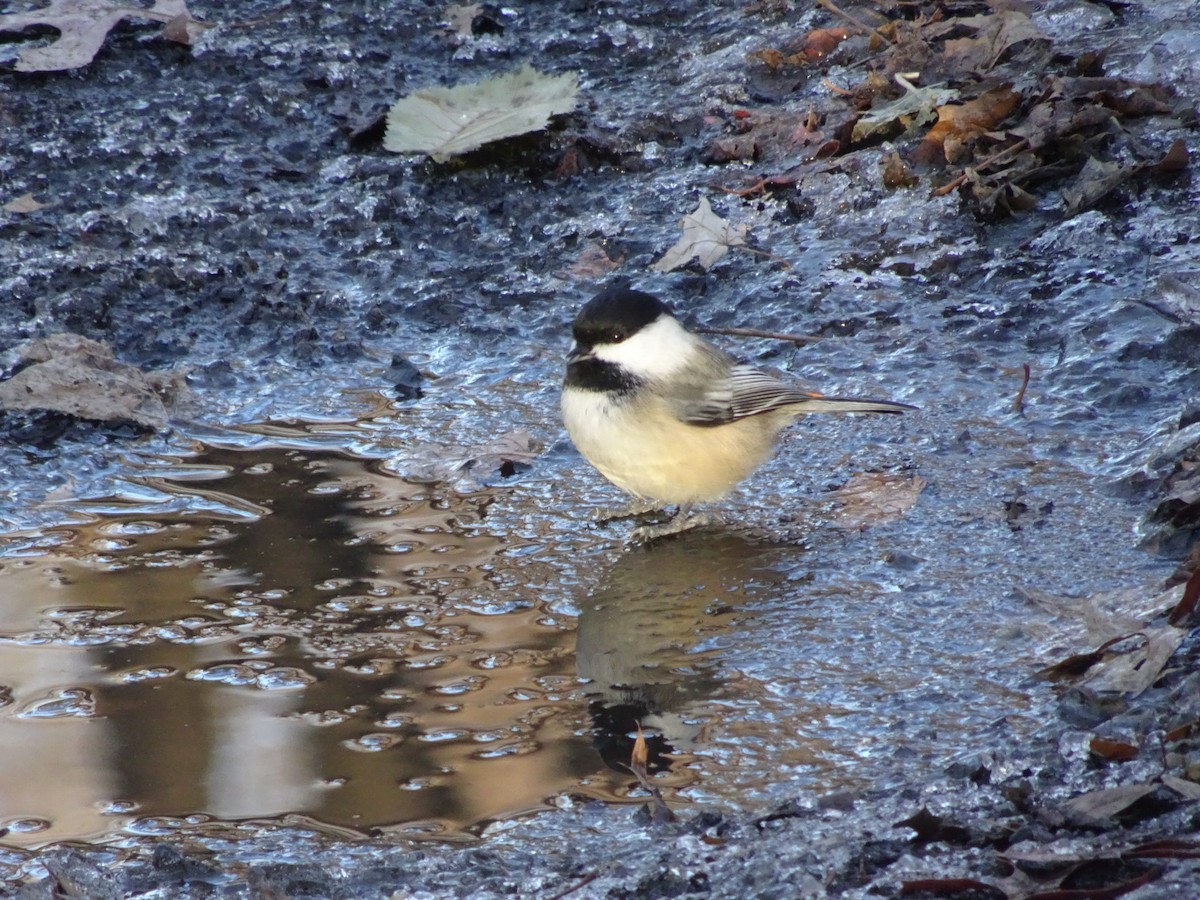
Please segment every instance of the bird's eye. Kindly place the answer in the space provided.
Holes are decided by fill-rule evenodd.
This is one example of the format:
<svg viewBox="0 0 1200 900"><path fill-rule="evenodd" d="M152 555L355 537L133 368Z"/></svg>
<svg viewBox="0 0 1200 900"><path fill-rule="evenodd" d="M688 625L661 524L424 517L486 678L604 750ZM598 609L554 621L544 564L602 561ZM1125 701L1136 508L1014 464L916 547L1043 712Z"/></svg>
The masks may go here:
<svg viewBox="0 0 1200 900"><path fill-rule="evenodd" d="M615 330L609 334L609 343L619 343L625 339L623 331Z"/></svg>

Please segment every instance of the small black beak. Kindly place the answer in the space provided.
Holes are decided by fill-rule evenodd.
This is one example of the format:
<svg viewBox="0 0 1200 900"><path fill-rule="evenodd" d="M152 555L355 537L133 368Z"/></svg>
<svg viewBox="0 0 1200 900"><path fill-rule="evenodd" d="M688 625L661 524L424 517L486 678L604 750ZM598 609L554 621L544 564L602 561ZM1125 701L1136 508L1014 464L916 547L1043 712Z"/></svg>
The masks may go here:
<svg viewBox="0 0 1200 900"><path fill-rule="evenodd" d="M582 347L578 344L574 344L567 356L567 361L568 365L591 357L591 349Z"/></svg>

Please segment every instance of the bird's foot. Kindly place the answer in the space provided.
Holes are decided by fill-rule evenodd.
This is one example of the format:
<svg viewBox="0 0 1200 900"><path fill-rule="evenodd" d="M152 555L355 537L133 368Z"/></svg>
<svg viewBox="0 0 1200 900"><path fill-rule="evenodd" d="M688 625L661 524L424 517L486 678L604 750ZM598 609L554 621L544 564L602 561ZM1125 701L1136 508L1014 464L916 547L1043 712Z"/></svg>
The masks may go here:
<svg viewBox="0 0 1200 900"><path fill-rule="evenodd" d="M641 526L633 530L628 539L628 543L638 545L647 545L668 536L675 535L689 530L693 528L710 524L715 521L715 517L708 513L691 514L690 508L685 506L680 508L676 515L665 523Z"/></svg>
<svg viewBox="0 0 1200 900"><path fill-rule="evenodd" d="M662 505L651 501L633 500L622 509L599 514L595 520L597 525L606 525L613 522L638 517L649 513L662 511Z"/></svg>

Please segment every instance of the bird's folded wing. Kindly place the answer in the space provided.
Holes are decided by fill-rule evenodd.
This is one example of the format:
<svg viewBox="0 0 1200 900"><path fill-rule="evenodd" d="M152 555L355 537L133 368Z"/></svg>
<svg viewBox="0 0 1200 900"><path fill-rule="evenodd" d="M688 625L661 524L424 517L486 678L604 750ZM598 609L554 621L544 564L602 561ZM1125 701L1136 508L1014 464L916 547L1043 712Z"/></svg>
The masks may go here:
<svg viewBox="0 0 1200 900"><path fill-rule="evenodd" d="M680 419L690 424L702 426L714 426L773 411L782 407L804 403L810 400L810 396L749 365L739 364L732 368L728 377L712 385L701 396L683 403L680 408Z"/></svg>

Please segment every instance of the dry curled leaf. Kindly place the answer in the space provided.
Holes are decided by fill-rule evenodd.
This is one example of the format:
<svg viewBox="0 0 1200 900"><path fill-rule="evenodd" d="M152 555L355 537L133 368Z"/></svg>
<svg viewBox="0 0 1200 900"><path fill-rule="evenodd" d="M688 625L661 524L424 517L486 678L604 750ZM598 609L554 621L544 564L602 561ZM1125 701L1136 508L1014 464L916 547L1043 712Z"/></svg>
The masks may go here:
<svg viewBox="0 0 1200 900"><path fill-rule="evenodd" d="M841 506L838 516L838 525L850 529L860 529L868 526L882 524L902 517L914 504L927 483L925 479L915 475L910 477L891 473L864 472L855 474L841 487L830 494Z"/></svg>
<svg viewBox="0 0 1200 900"><path fill-rule="evenodd" d="M703 269L708 269L725 255L732 246L744 246L744 236L749 229L746 225L733 226L713 212L707 198L701 198L697 209L681 219L682 236L652 268L660 272L668 272L680 267L695 258Z"/></svg>
<svg viewBox="0 0 1200 900"><path fill-rule="evenodd" d="M109 346L76 335L61 334L28 342L20 348L20 357L25 366L9 379L0 383L0 410L47 410L93 421L108 422L131 422L147 429L160 429L166 424L168 413L160 394L172 387L171 376L149 373L115 359Z"/></svg>
<svg viewBox="0 0 1200 900"><path fill-rule="evenodd" d="M970 140L992 130L1016 110L1021 96L1008 86L1002 86L964 103L947 104L937 107L938 122L929 130L913 157L916 162L927 163L938 162L940 157L952 163L961 161L965 155L964 145Z"/></svg>
<svg viewBox="0 0 1200 900"><path fill-rule="evenodd" d="M947 40L944 46L944 52L947 62L964 71L985 72L993 68L1010 48L1026 42L1035 42L1041 45L1048 45L1051 39L1025 13L1014 10L1002 10L970 17L962 17L952 20L957 27L975 29L976 37Z"/></svg>
<svg viewBox="0 0 1200 900"><path fill-rule="evenodd" d="M614 260L608 254L602 244L595 242L588 242L573 263L557 272L558 276L574 280L598 280L619 266L625 260L623 255Z"/></svg>
<svg viewBox="0 0 1200 900"><path fill-rule="evenodd" d="M579 80L574 72L556 76L545 75L526 65L514 72L465 85L421 89L399 100L389 111L383 146L390 151L401 153L424 153L439 162L495 141L543 129L552 116L570 112L575 108Z"/></svg>
<svg viewBox="0 0 1200 900"><path fill-rule="evenodd" d="M33 26L48 26L60 32L59 38L48 45L24 50L19 55L14 69L27 72L62 71L81 67L90 63L101 48L109 31L125 18L150 19L164 23L164 36L178 42L191 43L205 26L191 17L184 0L156 0L152 7L147 8L97 0L52 0L46 7L27 13L19 13L0 16L0 31L15 32Z"/></svg>
<svg viewBox="0 0 1200 900"><path fill-rule="evenodd" d="M1086 793L1070 800L1063 804L1063 809L1071 819L1083 825L1102 827L1111 824L1111 820L1122 813L1135 803L1157 790L1159 786L1150 782L1141 784L1125 785Z"/></svg>

